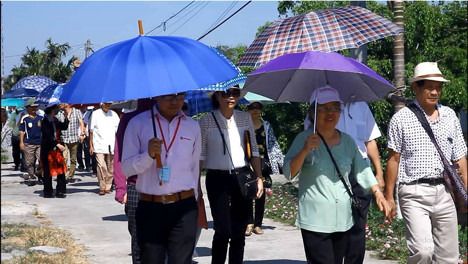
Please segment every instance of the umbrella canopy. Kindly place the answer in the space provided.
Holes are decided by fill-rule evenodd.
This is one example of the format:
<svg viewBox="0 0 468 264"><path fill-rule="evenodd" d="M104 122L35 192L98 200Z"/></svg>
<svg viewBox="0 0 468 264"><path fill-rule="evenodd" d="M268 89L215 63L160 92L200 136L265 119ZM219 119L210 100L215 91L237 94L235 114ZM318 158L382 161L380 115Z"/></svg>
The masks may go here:
<svg viewBox="0 0 468 264"><path fill-rule="evenodd" d="M313 91L318 88L328 85L333 87L339 92L341 100L345 103L350 102L380 100L395 87L372 70L360 62L337 53L330 53L309 51L304 53L286 54L271 61L250 74L244 87L250 92L257 93L277 101L308 102Z"/></svg>
<svg viewBox="0 0 468 264"><path fill-rule="evenodd" d="M7 106L12 107L24 107L24 103L22 99L20 98L9 98L7 99L2 99L1 102L1 106L3 107Z"/></svg>
<svg viewBox="0 0 468 264"><path fill-rule="evenodd" d="M218 55L216 51L200 42L185 37L163 36L139 36L135 38L120 42L103 48L93 54L83 62L66 86L60 99L63 102L78 104L96 103L111 101L120 101L153 97L161 95L182 92L199 88L226 81L236 77L238 73L224 58Z"/></svg>
<svg viewBox="0 0 468 264"><path fill-rule="evenodd" d="M210 98L204 97L206 98L194 99L188 99L188 116L192 116L201 113L207 112L213 110L212 104ZM249 104L248 100L244 98L243 98L238 101L238 104Z"/></svg>
<svg viewBox="0 0 468 264"><path fill-rule="evenodd" d="M45 76L37 76L33 75L35 76L31 76L20 79L13 87L12 90L15 90L23 88L26 89L31 89L36 90L40 92L48 86L54 84L56 84L56 82L52 80Z"/></svg>
<svg viewBox="0 0 468 264"><path fill-rule="evenodd" d="M11 90L7 92L2 95L2 99L14 98L31 97L37 97L35 96L39 95L39 91L33 89L19 88L17 89Z"/></svg>
<svg viewBox="0 0 468 264"><path fill-rule="evenodd" d="M321 51L330 52L358 47L369 42L401 33L403 29L386 19L364 8L356 6L349 6L316 11L288 18L275 22L266 28L254 41L248 48L238 64L240 66L250 66L255 67L260 66L273 59L284 54L311 51Z"/></svg>
<svg viewBox="0 0 468 264"><path fill-rule="evenodd" d="M53 105L58 104L60 103L60 99L59 99L63 91L63 88L65 84L52 84L47 87L37 96L37 100L36 103L50 106Z"/></svg>

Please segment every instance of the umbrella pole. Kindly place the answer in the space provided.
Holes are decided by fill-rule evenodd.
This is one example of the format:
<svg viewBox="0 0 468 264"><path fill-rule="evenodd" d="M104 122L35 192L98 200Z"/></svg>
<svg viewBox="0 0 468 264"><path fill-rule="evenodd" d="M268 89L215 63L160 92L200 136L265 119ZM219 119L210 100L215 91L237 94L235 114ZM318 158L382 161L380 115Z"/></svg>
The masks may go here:
<svg viewBox="0 0 468 264"><path fill-rule="evenodd" d="M157 133L156 128L154 117L155 116L153 107L151 107L151 117L153 128L154 137L156 138L157 137ZM163 168L160 154L157 154L156 156L157 168Z"/></svg>
<svg viewBox="0 0 468 264"><path fill-rule="evenodd" d="M316 127L317 123L316 119L317 115L317 100L315 100L314 109L314 118L313 131L315 135L316 132Z"/></svg>

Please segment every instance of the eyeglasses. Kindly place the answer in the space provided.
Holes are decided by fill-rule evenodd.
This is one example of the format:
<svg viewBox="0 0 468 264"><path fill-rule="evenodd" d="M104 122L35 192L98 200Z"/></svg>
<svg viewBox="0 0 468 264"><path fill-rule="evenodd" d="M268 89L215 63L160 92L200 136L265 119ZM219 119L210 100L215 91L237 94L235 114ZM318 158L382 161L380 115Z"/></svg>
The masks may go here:
<svg viewBox="0 0 468 264"><path fill-rule="evenodd" d="M223 98L227 98L232 97L236 98L240 97L241 92L240 89L231 89L233 90L228 90L224 92L221 92L221 97Z"/></svg>
<svg viewBox="0 0 468 264"><path fill-rule="evenodd" d="M322 106L323 107L319 107L316 109L320 112L339 112L341 111L341 107L339 106L326 107Z"/></svg>
<svg viewBox="0 0 468 264"><path fill-rule="evenodd" d="M263 107L260 105L249 105L247 106L248 110L263 110Z"/></svg>
<svg viewBox="0 0 468 264"><path fill-rule="evenodd" d="M175 93L177 94L166 95L162 96L163 100L167 101L171 101L175 98L177 100L181 100L185 99L186 95L186 93Z"/></svg>

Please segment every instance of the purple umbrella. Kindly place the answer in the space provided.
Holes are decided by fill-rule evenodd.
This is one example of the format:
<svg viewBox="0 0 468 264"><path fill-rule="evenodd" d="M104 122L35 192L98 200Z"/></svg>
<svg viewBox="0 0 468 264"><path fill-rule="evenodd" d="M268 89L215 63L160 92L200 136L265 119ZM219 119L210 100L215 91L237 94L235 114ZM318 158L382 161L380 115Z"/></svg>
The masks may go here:
<svg viewBox="0 0 468 264"><path fill-rule="evenodd" d="M394 86L365 65L353 59L349 58L337 53L330 53L309 51L309 52L289 54L281 56L269 62L253 72L248 77L244 89L267 97L277 101L307 102L315 89L328 85L334 88L338 91L343 102L370 101L380 100L389 92L394 89Z"/></svg>

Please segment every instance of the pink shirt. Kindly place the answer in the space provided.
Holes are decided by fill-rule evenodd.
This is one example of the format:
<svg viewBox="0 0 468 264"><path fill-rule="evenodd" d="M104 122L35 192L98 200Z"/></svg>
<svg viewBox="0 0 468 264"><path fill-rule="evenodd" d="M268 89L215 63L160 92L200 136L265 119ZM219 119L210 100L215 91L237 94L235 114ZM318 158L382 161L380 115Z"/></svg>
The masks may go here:
<svg viewBox="0 0 468 264"><path fill-rule="evenodd" d="M172 146L166 156L166 151L163 144L161 158L163 165L171 168L170 178L169 182L163 182L161 187L159 177L156 167L156 160L150 157L148 153L148 141L154 137L151 116L151 111L146 111L133 118L129 123L125 132L121 168L125 176L128 177L138 174L138 180L136 184L136 189L141 193L155 195L163 195L180 192L180 191L194 189L197 196L199 176L199 163L201 152L201 134L199 125L196 121L186 116L180 111L177 117L170 122L160 115L156 107L154 107L155 113L159 118L166 142L168 147L172 140L178 124L179 118L181 119L179 129ZM160 130L156 117L155 121L158 138L162 140L162 136Z"/></svg>

